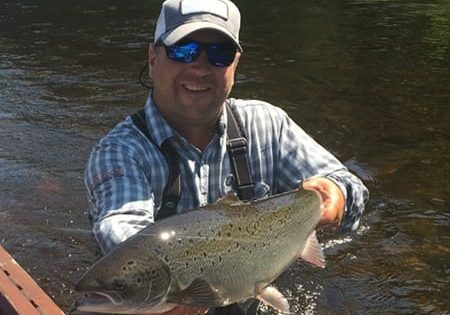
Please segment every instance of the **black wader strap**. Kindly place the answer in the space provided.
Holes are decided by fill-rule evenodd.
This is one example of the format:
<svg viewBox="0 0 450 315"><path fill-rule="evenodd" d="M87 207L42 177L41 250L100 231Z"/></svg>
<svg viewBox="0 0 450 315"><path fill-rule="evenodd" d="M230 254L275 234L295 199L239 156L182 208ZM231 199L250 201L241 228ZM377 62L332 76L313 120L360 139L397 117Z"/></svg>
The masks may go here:
<svg viewBox="0 0 450 315"><path fill-rule="evenodd" d="M158 220L176 213L177 205L181 195L181 184L179 164L179 155L173 147L168 140L164 141L161 147L161 150L168 164L169 173L168 182L163 193L161 206L158 211L155 219ZM144 134L149 140L156 145L150 135L147 128L145 118L145 113L144 108L133 114L130 116L133 122Z"/></svg>
<svg viewBox="0 0 450 315"><path fill-rule="evenodd" d="M231 165L236 182L237 194L240 200L250 200L255 198L254 193L254 185L252 179L248 154L248 147L247 140L244 135L242 129L237 120L236 114L233 111L227 101L226 103L227 115L228 119L227 130L227 149L231 161Z"/></svg>
<svg viewBox="0 0 450 315"><path fill-rule="evenodd" d="M181 179L179 165L179 155L170 143L170 139L165 140L161 147L163 153L168 163L169 171L168 182L164 190L162 198L162 205L157 214L156 219L157 220L170 216L176 213L178 202L181 196Z"/></svg>

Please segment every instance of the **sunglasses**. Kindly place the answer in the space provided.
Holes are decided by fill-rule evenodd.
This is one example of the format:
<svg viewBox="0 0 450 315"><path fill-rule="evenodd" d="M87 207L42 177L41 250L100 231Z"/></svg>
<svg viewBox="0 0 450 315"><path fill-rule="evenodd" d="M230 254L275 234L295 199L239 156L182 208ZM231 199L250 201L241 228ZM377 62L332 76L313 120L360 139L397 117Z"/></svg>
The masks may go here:
<svg viewBox="0 0 450 315"><path fill-rule="evenodd" d="M218 67L227 67L233 63L237 49L236 45L230 42L226 43L202 43L190 40L191 41L184 41L173 45L167 46L161 41L156 42L156 46L164 46L168 58L177 62L187 63L191 63L197 60L202 50L205 50L207 55L208 61L211 65Z"/></svg>

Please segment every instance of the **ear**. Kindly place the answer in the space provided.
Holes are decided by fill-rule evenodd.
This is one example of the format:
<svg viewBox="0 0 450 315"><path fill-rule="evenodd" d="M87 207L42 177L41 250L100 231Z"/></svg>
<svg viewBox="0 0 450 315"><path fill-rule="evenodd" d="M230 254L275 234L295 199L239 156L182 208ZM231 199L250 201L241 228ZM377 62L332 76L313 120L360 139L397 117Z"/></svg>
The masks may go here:
<svg viewBox="0 0 450 315"><path fill-rule="evenodd" d="M148 49L148 61L147 59L148 67L148 74L151 79L152 77L152 71L154 67L156 58L156 48L154 44L152 43L150 43Z"/></svg>
<svg viewBox="0 0 450 315"><path fill-rule="evenodd" d="M236 80L237 78L237 70L239 62L241 55L241 53L239 52L237 52L234 60L232 65L234 74L233 83L233 85Z"/></svg>
<svg viewBox="0 0 450 315"><path fill-rule="evenodd" d="M237 52L235 58L234 62L233 60L234 66L234 67L236 70L239 63L241 55L241 52Z"/></svg>
<svg viewBox="0 0 450 315"><path fill-rule="evenodd" d="M148 60L149 68L152 68L154 65L155 60L156 56L156 52L155 49L156 49L153 43L151 43L149 44L148 53Z"/></svg>

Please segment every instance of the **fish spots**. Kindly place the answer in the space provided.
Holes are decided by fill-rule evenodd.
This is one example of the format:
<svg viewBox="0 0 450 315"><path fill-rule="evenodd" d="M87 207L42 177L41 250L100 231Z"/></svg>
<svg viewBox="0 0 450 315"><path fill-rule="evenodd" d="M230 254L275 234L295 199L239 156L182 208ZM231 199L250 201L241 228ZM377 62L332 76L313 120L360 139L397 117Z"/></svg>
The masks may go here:
<svg viewBox="0 0 450 315"><path fill-rule="evenodd" d="M115 278L112 283L114 290L121 291L123 291L127 289L127 284L124 279L116 278Z"/></svg>
<svg viewBox="0 0 450 315"><path fill-rule="evenodd" d="M163 249L161 245L159 244L153 248L154 253L159 257L163 256L165 251Z"/></svg>
<svg viewBox="0 0 450 315"><path fill-rule="evenodd" d="M130 260L128 261L122 266L122 270L125 272L133 270L133 269L137 264L135 260Z"/></svg>

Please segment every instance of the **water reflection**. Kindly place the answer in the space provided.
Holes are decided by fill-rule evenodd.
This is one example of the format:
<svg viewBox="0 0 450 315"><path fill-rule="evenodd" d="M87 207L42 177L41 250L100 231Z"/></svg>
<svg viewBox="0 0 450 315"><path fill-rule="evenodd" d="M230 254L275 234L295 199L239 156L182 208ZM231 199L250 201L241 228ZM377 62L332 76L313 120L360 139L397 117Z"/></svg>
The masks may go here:
<svg viewBox="0 0 450 315"><path fill-rule="evenodd" d="M424 3L410 0L306 1L243 1L237 1L243 12L242 37L245 51L233 96L265 99L283 107L310 133L365 179L371 189L372 197L361 230L354 235L338 237L323 235L328 265L323 271L298 263L278 280L277 284L289 298L295 314L449 314L450 307L447 289L449 250L448 182L450 146L449 86L450 6L447 1L435 0ZM137 84L137 73L145 61L147 44L151 39L159 4L149 1L109 2L21 0L0 2L0 241L64 309L68 310L73 300L73 283L94 258L94 245L87 231L86 200L82 180L85 162L92 146L107 130L129 113L142 106L147 92Z"/></svg>

